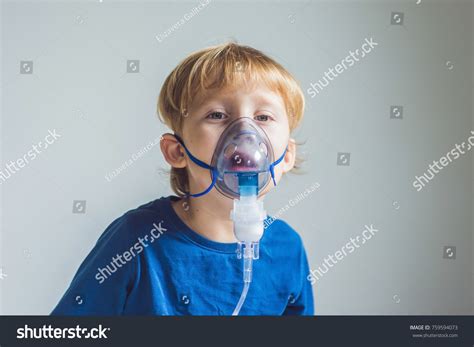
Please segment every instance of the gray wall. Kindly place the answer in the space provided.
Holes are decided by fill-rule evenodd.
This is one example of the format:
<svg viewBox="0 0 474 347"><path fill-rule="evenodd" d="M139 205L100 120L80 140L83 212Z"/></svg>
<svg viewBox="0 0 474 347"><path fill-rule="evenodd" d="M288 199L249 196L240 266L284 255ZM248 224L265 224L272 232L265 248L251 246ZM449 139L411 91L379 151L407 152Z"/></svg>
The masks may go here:
<svg viewBox="0 0 474 347"><path fill-rule="evenodd" d="M174 66L190 52L232 38L266 52L287 67L301 83L308 101L303 126L295 133L305 159L305 174L288 176L266 200L266 209L274 215L287 204L292 206L281 214L303 237L312 270L371 224L379 230L371 239L329 269L314 285L317 314L473 314L473 163L470 151L448 165L418 193L412 185L415 175L421 176L429 164L469 138L473 123L473 2L464 1L413 1L265 2L211 1L204 9L159 43L156 38L194 8L199 2L141 2L104 0L76 2L2 1L1 94L1 171L9 161L20 158L54 128L62 137L1 185L0 266L8 276L0 280L0 314L48 314L63 294L77 268L106 226L123 212L170 192L167 179L161 172L166 166L157 145L110 182L104 177L167 130L156 118L156 103L161 83ZM371 36L378 44L372 52L339 75L313 99L305 90ZM320 187L300 202L296 197L317 181ZM139 60L139 73L126 73L127 60ZM403 106L402 119L391 119L390 106ZM73 213L74 200L86 200L85 213ZM350 165L338 165L338 153L350 153ZM444 246L456 246L455 259L445 258ZM33 61L32 75L27 64L20 74L20 61ZM392 12L403 12L403 22L392 20Z"/></svg>

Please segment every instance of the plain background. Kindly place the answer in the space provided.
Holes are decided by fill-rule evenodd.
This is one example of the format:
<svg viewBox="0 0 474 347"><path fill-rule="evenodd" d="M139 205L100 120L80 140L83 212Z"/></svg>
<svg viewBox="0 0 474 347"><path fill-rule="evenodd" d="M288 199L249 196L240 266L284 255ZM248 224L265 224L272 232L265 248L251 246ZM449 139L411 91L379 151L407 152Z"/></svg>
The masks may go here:
<svg viewBox="0 0 474 347"><path fill-rule="evenodd" d="M301 233L312 270L372 223L380 232L333 267L314 285L316 314L473 314L473 154L465 154L445 168L419 193L412 186L415 175L421 176L430 164L469 137L473 122L473 4L469 1L341 1L336 2L302 1L211 1L205 8L160 43L154 36L167 31L199 2L117 1L2 1L1 92L1 171L9 161L19 159L52 128L63 136L28 165L1 184L0 268L8 276L0 280L0 314L49 314L67 288L78 267L108 224L126 211L171 192L163 169L167 168L157 145L110 182L104 177L167 130L156 117L157 95L166 76L185 56L196 50L233 39L261 50L283 64L303 86L307 104L303 125L294 133L297 140L306 143L299 149L306 160L304 175L288 175L266 200L266 210L272 215L317 181L321 187L280 216ZM337 77L314 99L305 91L328 70L371 37L379 44L371 53ZM86 200L85 214L72 213L73 200ZM33 74L20 74L20 61L33 61ZM390 106L403 106L403 119L390 119ZM350 166L336 165L339 152L350 153ZM139 73L126 73L127 60L139 60ZM456 246L456 259L443 258L444 246ZM392 12L403 12L403 25L391 25Z"/></svg>

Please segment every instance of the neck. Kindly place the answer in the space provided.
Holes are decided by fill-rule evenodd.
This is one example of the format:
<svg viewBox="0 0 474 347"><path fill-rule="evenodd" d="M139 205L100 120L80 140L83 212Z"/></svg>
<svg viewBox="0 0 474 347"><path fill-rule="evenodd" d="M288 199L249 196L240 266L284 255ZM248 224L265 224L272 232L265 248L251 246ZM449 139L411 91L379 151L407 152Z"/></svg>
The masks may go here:
<svg viewBox="0 0 474 347"><path fill-rule="evenodd" d="M223 201L221 197L216 197L210 193L198 198L181 199L172 203L173 208L177 214L186 225L202 236L212 241L224 243L233 243L238 241L235 237L233 230L233 223L230 219L229 215L232 208L232 200L228 199Z"/></svg>

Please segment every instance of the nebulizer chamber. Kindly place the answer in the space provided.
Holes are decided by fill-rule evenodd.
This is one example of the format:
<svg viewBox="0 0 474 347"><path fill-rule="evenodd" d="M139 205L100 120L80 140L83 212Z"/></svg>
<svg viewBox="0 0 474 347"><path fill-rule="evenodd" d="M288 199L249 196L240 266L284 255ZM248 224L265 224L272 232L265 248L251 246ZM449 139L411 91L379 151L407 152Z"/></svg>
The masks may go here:
<svg viewBox="0 0 474 347"><path fill-rule="evenodd" d="M247 295L250 284L252 280L252 266L253 260L259 258L259 242L264 232L263 223L266 213L263 207L263 202L257 200L257 186L241 185L241 190L240 199L234 199L233 209L231 212L230 217L233 222L235 236L239 240L237 252L237 257L243 260L243 276L244 288L238 303L232 315L238 315ZM252 181L256 179L245 176L238 181Z"/></svg>

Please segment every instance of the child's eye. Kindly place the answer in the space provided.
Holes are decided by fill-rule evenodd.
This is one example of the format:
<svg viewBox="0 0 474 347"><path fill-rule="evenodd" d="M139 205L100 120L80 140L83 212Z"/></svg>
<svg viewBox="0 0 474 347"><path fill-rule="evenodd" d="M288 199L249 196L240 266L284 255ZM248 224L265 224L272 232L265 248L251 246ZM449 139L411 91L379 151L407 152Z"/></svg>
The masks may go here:
<svg viewBox="0 0 474 347"><path fill-rule="evenodd" d="M210 114L205 118L217 120L220 120L225 119L227 117L224 113L220 112L214 112Z"/></svg>
<svg viewBox="0 0 474 347"><path fill-rule="evenodd" d="M265 122L271 120L271 117L267 115L257 115L256 117L255 115L255 119L258 121L262 121Z"/></svg>

